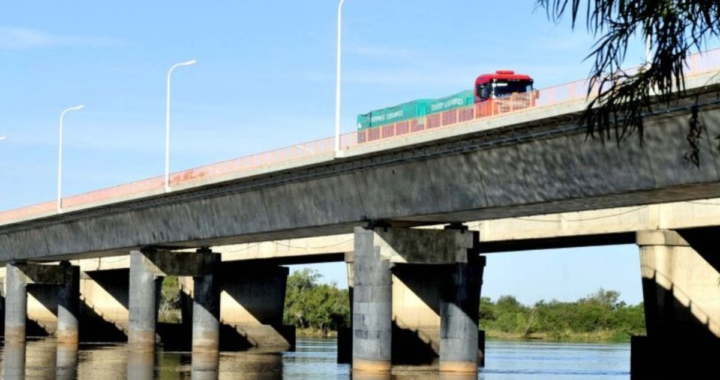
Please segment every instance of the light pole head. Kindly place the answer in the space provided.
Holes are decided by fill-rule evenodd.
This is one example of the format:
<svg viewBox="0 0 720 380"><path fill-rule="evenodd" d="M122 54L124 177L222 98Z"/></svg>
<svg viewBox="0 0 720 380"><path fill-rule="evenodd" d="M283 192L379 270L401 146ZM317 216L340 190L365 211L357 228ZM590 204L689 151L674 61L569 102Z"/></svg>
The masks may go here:
<svg viewBox="0 0 720 380"><path fill-rule="evenodd" d="M193 65L197 63L197 60L194 59L192 60L178 64L180 66L188 66Z"/></svg>
<svg viewBox="0 0 720 380"><path fill-rule="evenodd" d="M0 136L0 141L7 139L6 138L6 136Z"/></svg>
<svg viewBox="0 0 720 380"><path fill-rule="evenodd" d="M67 111L75 111L80 110L84 108L84 105L79 105L77 106L68 108L68 109L65 110Z"/></svg>

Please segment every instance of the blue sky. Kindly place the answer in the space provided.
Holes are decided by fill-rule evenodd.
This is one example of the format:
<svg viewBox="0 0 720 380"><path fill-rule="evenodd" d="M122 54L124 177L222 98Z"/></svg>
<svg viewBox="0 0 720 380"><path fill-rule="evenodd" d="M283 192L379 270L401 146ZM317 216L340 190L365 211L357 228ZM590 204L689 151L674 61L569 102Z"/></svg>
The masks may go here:
<svg viewBox="0 0 720 380"><path fill-rule="evenodd" d="M62 109L82 103L86 108L65 118L63 194L81 193L162 174L164 167L165 98L166 70L174 63L197 58L197 66L180 68L173 73L171 170L175 171L330 136L334 129L336 0L280 1L152 1L94 2L59 0L43 2L5 2L0 17L0 134L9 137L0 144L0 211L54 199L57 181L58 116ZM539 88L581 79L588 74L591 62L583 62L594 40L581 28L572 33L568 25L554 25L541 10L535 11L535 0L492 1L482 0L384 0L347 0L344 10L343 132L353 131L356 114L418 98L439 97L470 88L477 74L510 68L533 76ZM490 257L484 293L492 297L511 292L527 303L543 298L575 299L603 287L619 290L628 302L639 302L641 297L637 248L630 247L515 253ZM343 265L319 266L328 279L346 283ZM633 45L628 65L641 64L643 49Z"/></svg>

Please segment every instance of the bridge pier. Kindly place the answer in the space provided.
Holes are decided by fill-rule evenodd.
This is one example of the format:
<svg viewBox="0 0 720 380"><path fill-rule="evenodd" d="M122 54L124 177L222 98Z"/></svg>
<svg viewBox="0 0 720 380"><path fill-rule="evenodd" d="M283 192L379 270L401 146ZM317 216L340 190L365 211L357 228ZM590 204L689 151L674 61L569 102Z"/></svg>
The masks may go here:
<svg viewBox="0 0 720 380"><path fill-rule="evenodd" d="M392 280L389 257L383 257L380 247L376 246L373 231L358 227L355 231L355 246L353 271L354 275L352 328L353 332L353 356L352 367L354 371L387 372L391 371L392 311Z"/></svg>
<svg viewBox="0 0 720 380"><path fill-rule="evenodd" d="M229 351L257 349L269 352L281 352L293 349L295 345L295 326L283 326L283 317L288 268L271 265L251 264L240 262L225 262L218 270L214 281L218 294L219 332L223 337L220 348ZM196 314L199 278L186 278L181 280L182 288L183 316Z"/></svg>
<svg viewBox="0 0 720 380"><path fill-rule="evenodd" d="M477 373L478 363L483 364L484 336L478 328L478 316L480 289L485 259L477 255L478 234L474 232L453 230L399 229L379 229L374 231L358 228L355 232L355 251L352 259L353 267L349 271L353 293L352 362L354 371L389 371L392 365L438 366L442 372Z"/></svg>
<svg viewBox="0 0 720 380"><path fill-rule="evenodd" d="M479 311L480 287L482 280L483 271L486 261L485 256L467 263L458 263L451 266L449 275L441 292L440 309L441 318L440 349L440 372L478 373L479 349Z"/></svg>
<svg viewBox="0 0 720 380"><path fill-rule="evenodd" d="M219 354L220 319L220 290L218 274L217 272L219 261L216 261L211 272L201 276L194 277L193 317L192 322L192 351L193 355L202 353L207 354Z"/></svg>
<svg viewBox="0 0 720 380"><path fill-rule="evenodd" d="M221 256L206 249L201 249L196 252L173 252L162 250L132 251L130 265L129 323L128 344L131 352L151 352L155 349L158 308L161 293L162 279L166 276L183 276L198 277L198 288L202 296L197 299L196 311L193 315L193 344L193 349L218 352L219 336L217 329L217 288L215 274Z"/></svg>
<svg viewBox="0 0 720 380"><path fill-rule="evenodd" d="M156 343L156 328L158 312L158 306L163 277L157 267L140 251L132 251L130 265L129 298L129 320L128 343L131 351L153 351Z"/></svg>
<svg viewBox="0 0 720 380"><path fill-rule="evenodd" d="M631 347L631 375L633 380L695 377L700 378L716 378L720 373L712 354L720 351L720 290L718 282L720 275L720 260L717 256L716 237L720 230L715 228L699 231L645 231L637 233L637 243L640 249L640 253L647 336L643 337L633 337Z"/></svg>
<svg viewBox="0 0 720 380"><path fill-rule="evenodd" d="M69 351L73 352L77 350L79 345L79 294L80 268L77 266L71 266L69 262L63 262L61 265L62 269L67 273L66 282L60 286L58 301L58 324L56 333L58 345L63 347L63 351Z"/></svg>
<svg viewBox="0 0 720 380"><path fill-rule="evenodd" d="M10 343L24 343L26 339L27 296L26 282L24 279L24 275L18 266L9 263L6 267L6 284L5 307L5 329L4 334L5 342Z"/></svg>
<svg viewBox="0 0 720 380"><path fill-rule="evenodd" d="M28 285L46 285L59 287L59 296L57 302L57 327L54 331L58 339L58 344L68 349L77 349L79 328L78 318L79 314L79 267L71 265L67 262L63 262L59 265L44 265L25 263L10 263L6 267L5 328L5 342L13 344L23 344L26 340L26 327L28 304ZM48 308L55 311L52 305Z"/></svg>

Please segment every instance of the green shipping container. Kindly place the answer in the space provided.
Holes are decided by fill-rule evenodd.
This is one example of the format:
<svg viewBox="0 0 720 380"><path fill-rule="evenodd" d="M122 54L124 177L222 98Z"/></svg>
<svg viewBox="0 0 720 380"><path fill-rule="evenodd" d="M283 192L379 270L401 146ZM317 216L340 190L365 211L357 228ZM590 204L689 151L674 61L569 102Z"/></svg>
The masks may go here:
<svg viewBox="0 0 720 380"><path fill-rule="evenodd" d="M370 112L366 114L362 114L357 117L358 130L361 130L400 122L424 116L428 105L432 100L421 99L396 106Z"/></svg>
<svg viewBox="0 0 720 380"><path fill-rule="evenodd" d="M475 100L474 91L472 90L468 90L446 97L432 100L427 104L426 115L438 113L473 105Z"/></svg>
<svg viewBox="0 0 720 380"><path fill-rule="evenodd" d="M357 117L358 130L361 130L400 122L424 116L473 105L474 103L474 90L467 90L447 97L436 99L422 99L383 109L370 112L366 114L362 114Z"/></svg>

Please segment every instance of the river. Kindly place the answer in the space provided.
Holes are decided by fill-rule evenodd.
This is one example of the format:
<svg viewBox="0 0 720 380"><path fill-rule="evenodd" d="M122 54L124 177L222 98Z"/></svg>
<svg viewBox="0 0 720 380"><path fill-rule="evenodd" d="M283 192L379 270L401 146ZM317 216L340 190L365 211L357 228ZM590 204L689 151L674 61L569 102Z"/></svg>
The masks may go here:
<svg viewBox="0 0 720 380"><path fill-rule="evenodd" d="M58 351L52 339L29 342L24 348L3 347L2 379L9 380L32 379L75 380L147 380L153 379L170 380L282 380L343 380L352 378L349 366L336 364L336 341L327 339L298 339L296 351L282 354L238 353L223 353L220 358L219 372L204 370L192 371L190 354L158 351L154 356L129 357L124 345L83 345L78 355ZM630 351L628 344L570 344L548 343L518 343L493 341L487 343L486 367L482 369L478 379L485 380L507 380L511 379L534 380L562 379L567 380L606 380L629 379ZM434 372L419 373L399 370L393 375L393 380L445 380ZM467 378L453 377L453 380L467 380Z"/></svg>

